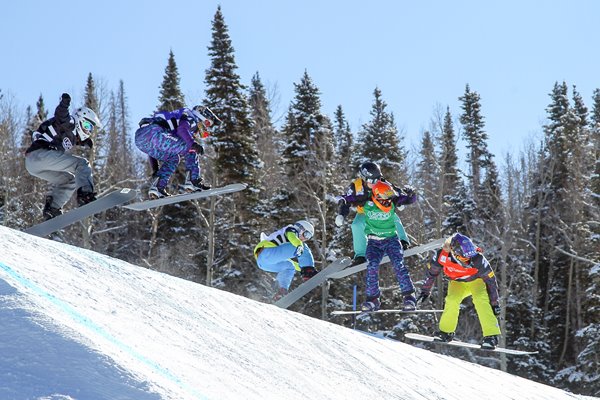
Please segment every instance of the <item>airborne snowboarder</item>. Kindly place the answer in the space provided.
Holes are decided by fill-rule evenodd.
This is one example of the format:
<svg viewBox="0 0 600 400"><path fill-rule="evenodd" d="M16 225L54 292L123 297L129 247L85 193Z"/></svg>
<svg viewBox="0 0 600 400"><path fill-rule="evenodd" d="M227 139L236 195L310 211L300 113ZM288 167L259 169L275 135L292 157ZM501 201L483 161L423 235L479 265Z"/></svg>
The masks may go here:
<svg viewBox="0 0 600 400"><path fill-rule="evenodd" d="M192 109L184 108L172 111L161 111L154 113L152 117L142 119L139 124L140 128L135 132L135 144L143 152L148 154L153 172L151 185L147 195L152 199L170 196L167 186L180 161L182 155L185 159L186 175L185 182L180 188L186 191L191 192L210 189L210 185L204 184L200 174L199 155L204 154L204 148L199 142L207 137L211 128L221 123L220 119L207 107L196 105ZM159 169L158 161L163 161Z"/></svg>
<svg viewBox="0 0 600 400"><path fill-rule="evenodd" d="M393 266L396 277L400 287L403 298L403 310L416 310L416 299L414 295L415 289L407 269L403 262L403 247L398 235L395 210L398 205L411 204L417 200L413 187L407 186L397 192L390 183L379 180L370 189L371 194L370 198L362 199L351 204L363 206L365 225L362 235L366 237L367 242L366 251L367 267L365 296L366 300L362 306L362 311L376 311L381 307L379 283L379 265L384 255L388 255Z"/></svg>
<svg viewBox="0 0 600 400"><path fill-rule="evenodd" d="M481 249L475 246L469 237L456 233L445 241L443 247L436 252L428 267L426 280L422 286L418 301L420 303L429 297L436 277L442 272L450 279L443 313L439 322L439 330L434 337L437 341L448 342L454 339L454 335L458 322L461 302L467 297L471 295L484 336L480 347L487 349L494 349L498 343L498 337L501 333L497 317L501 312L497 282L493 271L488 261L483 255Z"/></svg>
<svg viewBox="0 0 600 400"><path fill-rule="evenodd" d="M77 204L81 206L96 200L92 172L89 162L84 158L71 154L71 150L75 145L93 147L93 142L91 137L95 130L101 127L101 123L95 112L89 108L85 107L78 108L74 114L70 115L69 110L71 99L69 94L63 93L59 104L56 108L53 117L43 122L32 134L32 144L26 151L25 166L28 172L32 175L47 181L51 184L51 190L46 196L43 211L44 220L48 220L62 214L62 209L77 188Z"/></svg>
<svg viewBox="0 0 600 400"><path fill-rule="evenodd" d="M261 240L254 250L254 254L259 268L265 271L277 273L277 287L273 300L276 301L287 294L296 270L300 271L303 280L307 280L314 276L317 272L314 266L314 259L311 251L309 247L305 242L311 239L314 235L314 226L309 222L305 220L300 220L293 224L288 225L268 235L261 234Z"/></svg>
<svg viewBox="0 0 600 400"><path fill-rule="evenodd" d="M347 189L346 194L338 197L338 203L339 207L335 222L337 226L342 226L344 222L345 217L349 214L350 206L370 199L372 187L379 181L388 182L383 176L379 164L372 162L365 162L360 165L358 172L359 177L351 182ZM365 215L362 205L357 205L355 217L351 225L353 242L354 256L353 265L358 265L367 261L365 255L367 244L367 240L364 233L365 227ZM399 238L405 250L411 244L400 219L396 213L394 219ZM392 185L396 191L398 188Z"/></svg>

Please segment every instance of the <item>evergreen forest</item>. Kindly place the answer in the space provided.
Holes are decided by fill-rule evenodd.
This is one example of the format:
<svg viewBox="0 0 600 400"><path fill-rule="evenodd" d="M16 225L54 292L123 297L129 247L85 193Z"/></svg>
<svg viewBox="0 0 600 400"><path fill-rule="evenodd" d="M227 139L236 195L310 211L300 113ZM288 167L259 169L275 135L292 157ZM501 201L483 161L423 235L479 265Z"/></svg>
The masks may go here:
<svg viewBox="0 0 600 400"><path fill-rule="evenodd" d="M63 230L53 239L115 257L137 265L264 302L270 302L274 275L258 270L252 253L261 232L270 233L302 218L311 221L317 230L310 244L319 271L338 257L352 257L351 214L340 228L333 223L338 209L336 196L344 193L357 174L357 166L368 160L380 164L384 177L399 186L410 184L418 191L418 201L398 211L413 247L460 232L472 237L494 269L500 286L502 346L540 351L536 356L516 358L455 349L443 349L448 354L581 394L600 396L600 89L595 89L591 99L583 99L573 82L549 82L543 139L523 143L523 151L499 156L490 153L481 96L467 81L463 93L456 93L461 109L440 108L435 112L416 149L409 148L385 99L385 88L374 87L369 120L353 132L341 103L332 116L323 114L319 88L307 70L293 83L294 94L280 123L273 121L270 92L257 71L247 82L238 75L233 44L220 6L212 18L212 38L206 55L211 63L204 76L205 104L223 121L206 141L201 163L203 178L214 187L243 181L249 188L234 194L172 205L141 212L116 207ZM130 115L125 81L109 89L91 71L82 86L84 105L96 111L105 126L95 135L93 148L76 150L91 162L98 195L123 187L136 188L145 196L151 172L143 154L136 149L132 139L141 115ZM46 184L25 171L23 151L31 144L31 133L54 112L60 93L50 93L22 111L12 96L0 89L0 224L20 231L40 222ZM352 308L354 286L362 302L363 272L327 283L290 307L293 311L402 341L404 332L433 333L438 327L434 316L375 316L357 320L329 315L333 309ZM156 110L190 107L182 92L175 53L165 54L166 64L157 96ZM383 308L398 308L402 301L390 264L380 267ZM470 299L463 302L457 337L480 340L481 330ZM418 291L432 253L425 253L405 259ZM421 306L442 309L447 282L439 277L429 303ZM183 168L173 177L173 185L183 182ZM302 282L298 273L291 288Z"/></svg>

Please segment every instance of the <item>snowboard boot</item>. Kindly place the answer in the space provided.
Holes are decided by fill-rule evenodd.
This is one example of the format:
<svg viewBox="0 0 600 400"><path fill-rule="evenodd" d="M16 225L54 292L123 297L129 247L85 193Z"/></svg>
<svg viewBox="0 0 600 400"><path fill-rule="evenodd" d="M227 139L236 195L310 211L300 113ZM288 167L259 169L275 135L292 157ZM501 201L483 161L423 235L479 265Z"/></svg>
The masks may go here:
<svg viewBox="0 0 600 400"><path fill-rule="evenodd" d="M165 187L159 187L158 184L160 178L156 176L153 180L148 192L148 197L151 199L157 199L167 197L171 194L167 192Z"/></svg>
<svg viewBox="0 0 600 400"><path fill-rule="evenodd" d="M351 264L351 266L354 266L362 264L367 262L366 258L363 256L358 256L356 257L355 257Z"/></svg>
<svg viewBox="0 0 600 400"><path fill-rule="evenodd" d="M443 342L449 342L453 340L454 338L454 332L448 333L440 331L439 331L433 336L434 340L434 341Z"/></svg>
<svg viewBox="0 0 600 400"><path fill-rule="evenodd" d="M61 208L58 208L52 207L53 196L46 196L45 199L45 205L43 211L43 216L46 221L56 217L62 214L62 212Z"/></svg>
<svg viewBox="0 0 600 400"><path fill-rule="evenodd" d="M363 311L376 311L380 309L381 305L381 303L379 297L367 297L366 301L362 304L361 309Z"/></svg>
<svg viewBox="0 0 600 400"><path fill-rule="evenodd" d="M494 350L498 344L498 336L493 335L491 336L485 336L482 341L481 346L482 349Z"/></svg>
<svg viewBox="0 0 600 400"><path fill-rule="evenodd" d="M98 200L97 199L95 195L97 194L92 191L83 191L80 187L77 191L77 203L79 207L80 207L89 203L93 201Z"/></svg>
<svg viewBox="0 0 600 400"><path fill-rule="evenodd" d="M413 294L409 294L404 296L403 301L403 305L402 309L405 311L415 311L416 309L416 299L414 295Z"/></svg>
<svg viewBox="0 0 600 400"><path fill-rule="evenodd" d="M283 297L288 294L288 290L284 288L279 288L279 290L274 294L272 298L273 302L275 302L282 298Z"/></svg>
<svg viewBox="0 0 600 400"><path fill-rule="evenodd" d="M202 178L195 179L191 179L191 175L190 171L186 171L186 178L184 184L179 186L182 191L189 192L195 192L200 191L207 190L211 189L211 185L205 184Z"/></svg>

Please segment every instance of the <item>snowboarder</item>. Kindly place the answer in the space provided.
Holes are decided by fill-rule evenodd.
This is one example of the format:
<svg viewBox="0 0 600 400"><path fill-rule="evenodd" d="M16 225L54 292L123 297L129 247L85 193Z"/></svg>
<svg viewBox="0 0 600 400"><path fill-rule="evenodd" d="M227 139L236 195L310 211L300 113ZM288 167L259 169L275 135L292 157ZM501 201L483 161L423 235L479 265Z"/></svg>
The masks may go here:
<svg viewBox="0 0 600 400"><path fill-rule="evenodd" d="M185 181L181 188L186 191L191 192L210 189L210 185L205 184L200 176L199 155L204 154L204 147L200 144L200 140L208 137L210 128L221 123L221 122L209 108L202 106L196 106L191 109L185 108L172 111L159 111L149 118L143 118L139 124L140 128L135 132L135 143L138 148L149 156L153 173L151 185L148 192L149 198L160 198L171 195L166 189L170 179L179 164L181 155L185 156ZM158 167L158 161L162 161L162 166Z"/></svg>
<svg viewBox="0 0 600 400"><path fill-rule="evenodd" d="M501 334L497 318L500 313L498 286L494 273L489 263L482 253L481 249L475 246L469 237L457 233L446 240L442 248L437 251L428 267L426 279L421 289L418 299L418 304L429 297L436 277L442 272L450 279L443 313L439 322L439 332L433 337L438 341L448 342L453 340L458 321L461 303L466 297L471 296L479 319L483 335L481 347L487 349L494 349L498 343L498 336Z"/></svg>
<svg viewBox="0 0 600 400"><path fill-rule="evenodd" d="M367 238L366 255L367 263L365 301L362 306L362 311L375 311L380 308L379 265L383 257L387 254L392 264L403 298L403 309L409 311L416 309L415 289L409 273L403 262L403 247L400 241L395 220L395 210L398 205L411 204L416 201L416 195L414 189L408 185L397 192L390 183L379 181L371 188L371 199L362 202L365 218L365 234Z"/></svg>
<svg viewBox="0 0 600 400"><path fill-rule="evenodd" d="M301 220L275 231L269 235L261 234L261 240L254 250L254 254L259 268L268 272L277 272L277 287L273 300L276 301L287 294L296 270L299 270L304 281L309 279L314 276L317 272L314 266L314 261L313 256L309 247L305 242L311 239L314 235L314 228L312 224L305 220Z"/></svg>
<svg viewBox="0 0 600 400"><path fill-rule="evenodd" d="M91 136L95 130L101 128L101 123L95 112L89 108L85 107L78 108L72 116L69 112L71 98L68 93L63 93L59 104L56 108L53 117L43 122L32 134L32 145L26 150L25 167L29 173L50 183L50 191L45 197L43 212L43 217L48 220L62 214L62 209L77 188L77 204L81 206L96 200L92 172L89 162L84 158L71 154L71 150L75 145L93 147L93 142Z"/></svg>
<svg viewBox="0 0 600 400"><path fill-rule="evenodd" d="M346 194L338 197L339 210L335 222L337 226L342 226L345 218L349 213L351 205L368 200L371 196L371 190L374 184L380 180L386 182L382 175L379 165L373 162L365 162L359 166L359 177L353 181L348 187ZM355 217L351 225L353 241L354 257L353 265L357 265L366 262L365 254L367 245L367 239L365 235L365 215L362 206L357 206ZM402 246L405 249L411 244L407 236L401 221L397 214L394 214L394 220ZM392 185L397 192L399 187Z"/></svg>

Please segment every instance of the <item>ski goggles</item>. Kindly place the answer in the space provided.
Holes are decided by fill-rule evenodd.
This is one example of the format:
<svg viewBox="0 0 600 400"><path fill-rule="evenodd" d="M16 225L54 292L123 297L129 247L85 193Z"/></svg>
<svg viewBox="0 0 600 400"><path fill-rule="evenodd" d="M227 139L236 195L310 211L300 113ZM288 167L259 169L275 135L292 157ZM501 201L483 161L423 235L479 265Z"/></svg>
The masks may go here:
<svg viewBox="0 0 600 400"><path fill-rule="evenodd" d="M454 258L460 262L461 264L465 264L469 262L469 258L458 255L456 252L452 251L451 252Z"/></svg>
<svg viewBox="0 0 600 400"><path fill-rule="evenodd" d="M383 199L385 198L376 197L377 201L383 206L386 207L390 207L392 203L392 199L388 198Z"/></svg>
<svg viewBox="0 0 600 400"><path fill-rule="evenodd" d="M301 237L306 240L310 240L313 236L313 235L310 231L306 230L305 230L300 233L300 235Z"/></svg>
<svg viewBox="0 0 600 400"><path fill-rule="evenodd" d="M198 135L201 138L205 139L209 137L210 133L209 128L213 126L214 125L212 120L208 119L205 119L201 121L198 121L195 127L195 131Z"/></svg>
<svg viewBox="0 0 600 400"><path fill-rule="evenodd" d="M83 130L87 133L92 133L94 129L94 124L87 120L83 120L81 123L81 126Z"/></svg>

